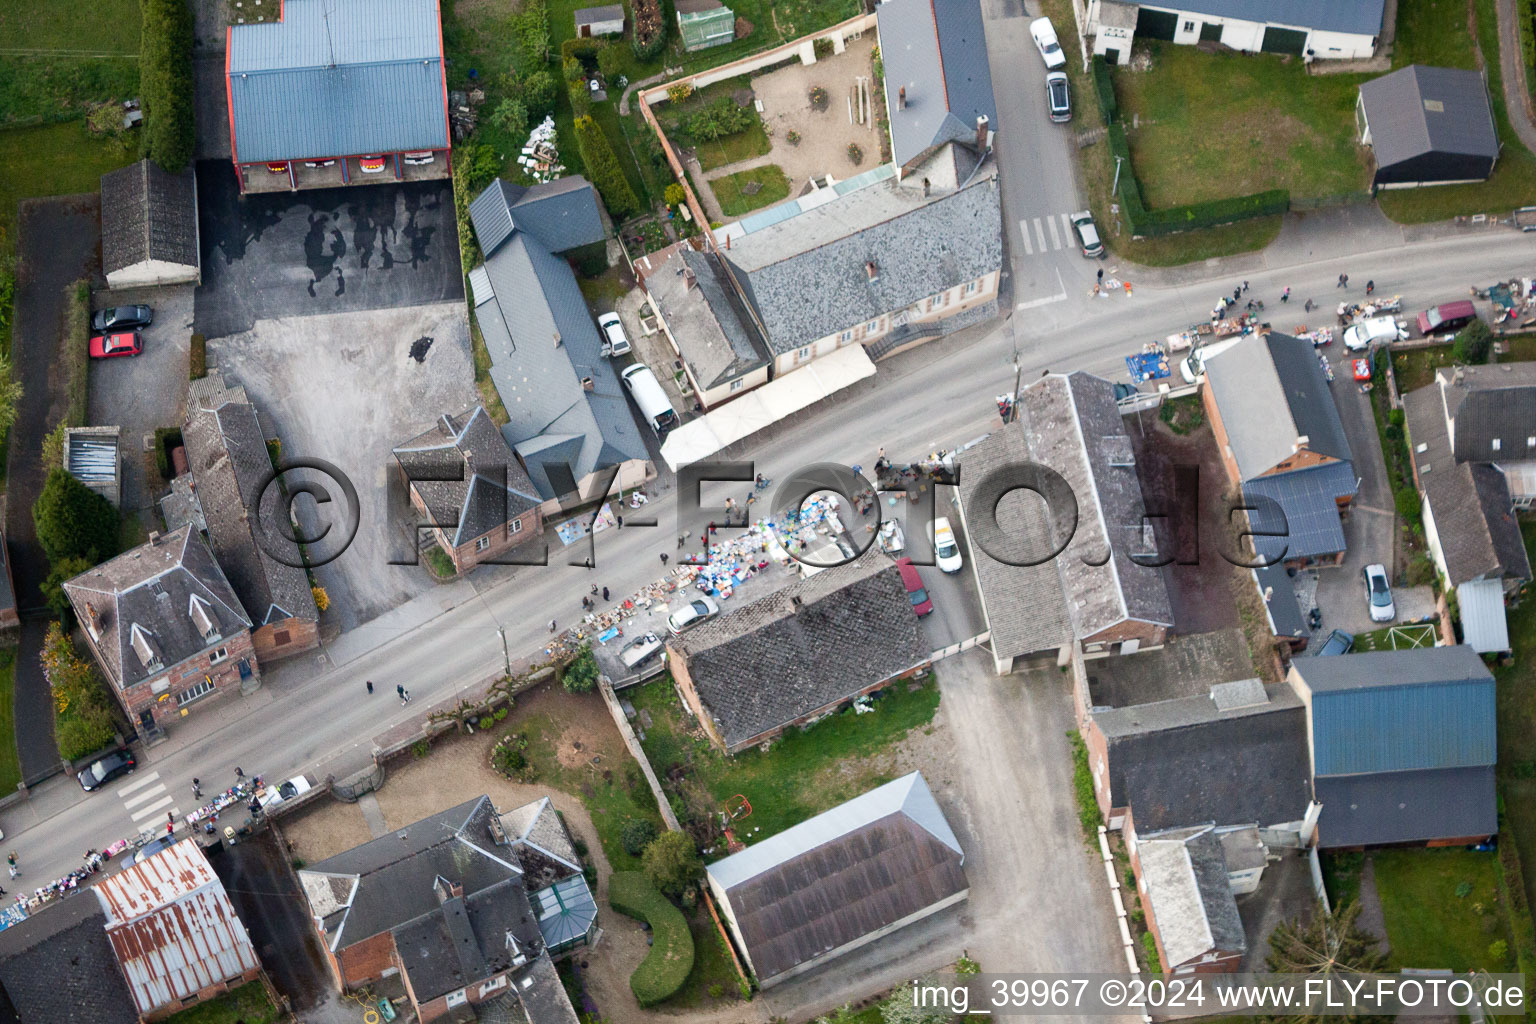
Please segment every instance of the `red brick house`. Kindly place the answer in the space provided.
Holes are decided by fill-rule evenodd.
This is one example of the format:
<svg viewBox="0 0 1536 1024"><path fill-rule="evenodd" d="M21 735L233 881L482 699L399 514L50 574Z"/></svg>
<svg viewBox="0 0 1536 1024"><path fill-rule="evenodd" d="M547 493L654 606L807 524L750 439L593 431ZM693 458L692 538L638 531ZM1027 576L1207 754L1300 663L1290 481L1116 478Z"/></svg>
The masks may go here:
<svg viewBox="0 0 1536 1024"><path fill-rule="evenodd" d="M259 667L251 636L251 622L206 543L188 525L165 536L151 532L149 541L64 583L63 587L84 630L91 649L126 714L144 739L158 737L169 723L190 712L193 704L205 704L228 694L251 691L259 687Z"/></svg>
<svg viewBox="0 0 1536 1024"><path fill-rule="evenodd" d="M428 528L460 574L542 534L541 500L531 479L482 406L457 417L442 415L432 429L393 450L421 527Z"/></svg>

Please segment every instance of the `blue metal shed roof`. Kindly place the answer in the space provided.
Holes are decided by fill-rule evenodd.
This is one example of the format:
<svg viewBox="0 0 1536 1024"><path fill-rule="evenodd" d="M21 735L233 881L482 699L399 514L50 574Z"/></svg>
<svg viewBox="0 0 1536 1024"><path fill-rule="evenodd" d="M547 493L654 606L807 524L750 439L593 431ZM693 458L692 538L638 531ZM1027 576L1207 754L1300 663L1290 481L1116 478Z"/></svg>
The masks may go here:
<svg viewBox="0 0 1536 1024"><path fill-rule="evenodd" d="M449 144L438 0L285 0L281 21L232 27L228 55L231 118L236 158L243 163L447 148Z"/></svg>

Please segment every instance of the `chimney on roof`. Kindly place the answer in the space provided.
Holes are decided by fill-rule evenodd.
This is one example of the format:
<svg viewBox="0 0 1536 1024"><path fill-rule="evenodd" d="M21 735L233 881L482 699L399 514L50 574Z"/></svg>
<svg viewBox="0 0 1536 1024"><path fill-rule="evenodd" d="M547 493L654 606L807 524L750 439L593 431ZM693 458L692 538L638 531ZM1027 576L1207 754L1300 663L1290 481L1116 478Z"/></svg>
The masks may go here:
<svg viewBox="0 0 1536 1024"><path fill-rule="evenodd" d="M463 894L462 884L446 880L441 875L434 879L433 885L439 904L443 903L453 898L462 898Z"/></svg>
<svg viewBox="0 0 1536 1024"><path fill-rule="evenodd" d="M923 195L925 198L929 197L931 190L931 183L929 178L925 177L922 179Z"/></svg>
<svg viewBox="0 0 1536 1024"><path fill-rule="evenodd" d="M901 86L898 91L898 110L904 110L906 106L906 86Z"/></svg>
<svg viewBox="0 0 1536 1024"><path fill-rule="evenodd" d="M148 535L148 544L151 546L157 546L160 537L160 533L156 531L150 531Z"/></svg>
<svg viewBox="0 0 1536 1024"><path fill-rule="evenodd" d="M691 289L696 286L697 282L696 275L691 269L685 268L683 275L686 289Z"/></svg>
<svg viewBox="0 0 1536 1024"><path fill-rule="evenodd" d="M865 268L868 280L872 282L879 280L879 271L878 264L873 259L866 262Z"/></svg>
<svg viewBox="0 0 1536 1024"><path fill-rule="evenodd" d="M988 115L978 115L976 122L976 147L979 152L985 152L989 147L990 132Z"/></svg>
<svg viewBox="0 0 1536 1024"><path fill-rule="evenodd" d="M553 341L556 348L560 347L562 343L562 338L558 329L553 332Z"/></svg>
<svg viewBox="0 0 1536 1024"><path fill-rule="evenodd" d="M595 392L595 382L593 377L589 376L581 377L581 386L585 392Z"/></svg>
<svg viewBox="0 0 1536 1024"><path fill-rule="evenodd" d="M1293 445L1293 452L1298 452L1309 444L1309 435L1298 435Z"/></svg>
<svg viewBox="0 0 1536 1024"><path fill-rule="evenodd" d="M799 594L792 594L790 597L790 602L793 609L796 613L800 613L804 608L803 600Z"/></svg>
<svg viewBox="0 0 1536 1024"><path fill-rule="evenodd" d="M102 625L100 611L93 605L87 603L87 629L91 637L95 641L99 641L102 633Z"/></svg>

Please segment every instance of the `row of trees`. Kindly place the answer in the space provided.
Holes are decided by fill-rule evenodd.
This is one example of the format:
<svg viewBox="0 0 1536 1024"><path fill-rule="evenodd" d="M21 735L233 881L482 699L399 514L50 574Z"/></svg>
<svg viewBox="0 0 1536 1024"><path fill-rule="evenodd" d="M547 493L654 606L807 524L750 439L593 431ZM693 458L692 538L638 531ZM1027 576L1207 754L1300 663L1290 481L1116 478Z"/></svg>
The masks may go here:
<svg viewBox="0 0 1536 1024"><path fill-rule="evenodd" d="M640 208L639 202L603 130L590 116L577 118L575 122L578 149L589 179L598 190L610 214L616 219L622 219Z"/></svg>
<svg viewBox="0 0 1536 1024"><path fill-rule="evenodd" d="M185 0L141 0L140 89L145 118L143 142L145 154L168 172L178 173L188 166L196 152L193 60L194 27L190 7Z"/></svg>

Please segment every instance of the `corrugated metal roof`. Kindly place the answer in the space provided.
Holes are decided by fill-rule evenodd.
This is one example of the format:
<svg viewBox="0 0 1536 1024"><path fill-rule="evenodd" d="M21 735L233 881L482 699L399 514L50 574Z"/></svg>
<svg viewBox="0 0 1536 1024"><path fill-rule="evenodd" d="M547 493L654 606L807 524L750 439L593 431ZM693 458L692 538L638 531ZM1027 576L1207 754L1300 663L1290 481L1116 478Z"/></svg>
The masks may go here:
<svg viewBox="0 0 1536 1024"><path fill-rule="evenodd" d="M438 5L434 0L284 0L282 21L233 27L229 47L230 110L237 160L254 162L445 148L449 145Z"/></svg>
<svg viewBox="0 0 1536 1024"><path fill-rule="evenodd" d="M1479 653L1505 652L1511 649L1504 602L1502 581L1497 578L1465 582L1457 586L1458 605L1465 643Z"/></svg>
<svg viewBox="0 0 1536 1024"><path fill-rule="evenodd" d="M1318 842L1323 849L1450 839L1472 839L1490 835L1498 830L1495 768L1484 767L1317 778L1316 796L1323 809L1318 824Z"/></svg>
<svg viewBox="0 0 1536 1024"><path fill-rule="evenodd" d="M103 880L94 890L107 916L107 933L141 1014L147 1014L194 995L211 986L259 968L259 961L247 934L204 854L193 840L184 840Z"/></svg>

